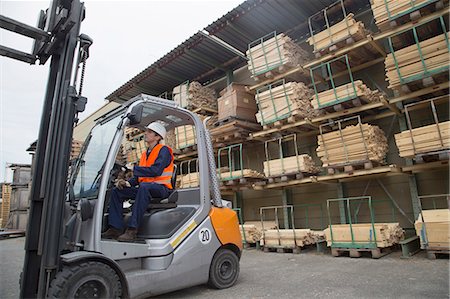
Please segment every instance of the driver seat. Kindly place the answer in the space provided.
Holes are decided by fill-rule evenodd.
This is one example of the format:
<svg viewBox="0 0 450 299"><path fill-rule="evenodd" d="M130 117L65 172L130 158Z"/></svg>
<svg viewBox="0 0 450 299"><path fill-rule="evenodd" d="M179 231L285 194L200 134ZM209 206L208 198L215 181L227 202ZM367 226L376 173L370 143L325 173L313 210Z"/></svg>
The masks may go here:
<svg viewBox="0 0 450 299"><path fill-rule="evenodd" d="M153 209L170 209L175 208L177 207L178 193L176 189L177 166L176 163L175 165L174 163L174 168L171 180L171 184L173 188L172 190L167 198L157 198L155 197L151 199L147 208L147 210Z"/></svg>

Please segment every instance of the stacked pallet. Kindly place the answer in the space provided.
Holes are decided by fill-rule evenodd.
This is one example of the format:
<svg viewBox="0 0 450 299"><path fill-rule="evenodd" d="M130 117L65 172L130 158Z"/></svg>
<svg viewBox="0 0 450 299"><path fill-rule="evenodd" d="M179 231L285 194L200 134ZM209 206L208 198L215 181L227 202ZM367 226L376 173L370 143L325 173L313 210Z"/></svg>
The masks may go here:
<svg viewBox="0 0 450 299"><path fill-rule="evenodd" d="M369 243L374 242L374 236L375 234L377 247L382 248L389 247L399 243L400 241L404 239L404 230L400 227L399 223L374 223L375 232L373 232L372 223L362 223L360 224L352 224L352 231L350 228L350 224L340 224L332 225L333 241L331 237L330 226L324 230L328 246L330 246L334 243L352 243L352 233L353 231L353 239L354 243L363 245Z"/></svg>
<svg viewBox="0 0 450 299"><path fill-rule="evenodd" d="M217 102L218 102L218 121L226 120L232 118L243 120L247 120L255 123L255 115L257 111L257 108L255 100L254 95L246 91L246 87L247 86L233 83L226 88L220 92L220 97Z"/></svg>
<svg viewBox="0 0 450 299"><path fill-rule="evenodd" d="M429 248L448 250L450 249L450 209L434 209L432 210L423 210L415 222L415 227L417 236L419 236L423 248L427 244ZM422 220L422 216L423 214L423 221Z"/></svg>
<svg viewBox="0 0 450 299"><path fill-rule="evenodd" d="M242 228L245 232L241 234L244 241L244 234L245 236L245 242L253 244L260 241L262 237L262 225L260 221L247 221L242 225L241 230ZM277 227L276 223L271 221L264 221L264 230L272 229L276 229Z"/></svg>
<svg viewBox="0 0 450 299"><path fill-rule="evenodd" d="M448 72L449 61L448 48L448 41L444 33L442 34L420 42L420 51L417 43L401 49L387 55L385 61L385 65L387 80L389 83L389 88L397 89L402 84L401 79L408 81L416 81L411 77L419 76L418 79L422 79L419 75L426 75L425 71L432 73L434 72L439 73L443 72L444 73ZM427 69L424 68L424 63Z"/></svg>
<svg viewBox="0 0 450 299"><path fill-rule="evenodd" d="M293 156L281 159L276 159L263 162L264 172L267 177L273 176L277 176L285 174L306 173L316 174L321 170L316 166L312 158L307 154L301 154L297 156Z"/></svg>
<svg viewBox="0 0 450 299"><path fill-rule="evenodd" d="M317 232L310 229L271 229L264 232L264 236L262 241L262 245L269 247L274 246L279 246L292 247L296 246L301 247L308 245L314 244L318 241L323 237L323 233Z"/></svg>
<svg viewBox="0 0 450 299"><path fill-rule="evenodd" d="M217 110L217 99L215 91L212 89L204 86L197 81L193 81L188 84L184 84L174 87L173 92L173 100L177 103L182 107L186 107L190 109L193 109L205 107Z"/></svg>
<svg viewBox="0 0 450 299"><path fill-rule="evenodd" d="M316 109L324 108L330 106L343 102L352 100L358 98L365 102L376 102L382 100L384 97L382 93L379 90L373 91L364 84L361 80L357 80L352 83L352 82L339 86L334 89L324 91L312 96L311 101L312 106Z"/></svg>
<svg viewBox="0 0 450 299"><path fill-rule="evenodd" d="M392 20L408 12L417 7L430 2L429 0L413 0L415 1L407 0L371 0L371 6L373 13L376 25L381 29L388 28L390 20Z"/></svg>
<svg viewBox="0 0 450 299"><path fill-rule="evenodd" d="M388 144L384 133L379 127L367 124L350 125L339 131L335 131L318 135L318 147L316 150L318 156L321 160L324 167L345 164L350 164L363 161L371 161L379 163L383 161L388 151Z"/></svg>
<svg viewBox="0 0 450 299"><path fill-rule="evenodd" d="M281 119L287 118L292 115L296 115L299 118L306 118L311 119L319 115L319 111L315 110L311 103L310 99L314 93L302 82L289 82L273 88L270 87L268 90L257 94L256 100L257 99L259 111L256 116L258 122L264 125L275 121Z"/></svg>
<svg viewBox="0 0 450 299"><path fill-rule="evenodd" d="M328 48L333 45L341 41L344 41L351 38L355 41L360 40L366 36L363 22L358 22L354 19L354 15L351 13L346 16L343 20L339 22L327 29L315 34L311 37L306 40L310 45L314 47L315 52Z"/></svg>
<svg viewBox="0 0 450 299"><path fill-rule="evenodd" d="M417 154L426 153L450 148L450 121L447 121L438 125L434 124L405 131L394 135L399 152L400 157L409 158L413 158Z"/></svg>
<svg viewBox="0 0 450 299"><path fill-rule="evenodd" d="M252 47L245 52L248 59L248 68L253 76L258 76L277 68L280 71L299 66L305 63L308 59L309 54L299 46L289 37L282 33L281 33Z"/></svg>
<svg viewBox="0 0 450 299"><path fill-rule="evenodd" d="M229 170L221 168L219 174L219 178L222 180L228 180L234 178L254 178L252 179L264 178L264 175L255 170L249 169L238 170L232 171L230 172Z"/></svg>
<svg viewBox="0 0 450 299"><path fill-rule="evenodd" d="M83 142L82 141L72 140L72 145L71 149L70 158L71 160L74 159L78 158L80 154L82 146L83 146Z"/></svg>
<svg viewBox="0 0 450 299"><path fill-rule="evenodd" d="M9 217L10 209L11 195L12 189L11 184L7 184L6 183L2 184L2 198L1 213L0 217L1 219L1 223L0 223L2 228L6 227Z"/></svg>

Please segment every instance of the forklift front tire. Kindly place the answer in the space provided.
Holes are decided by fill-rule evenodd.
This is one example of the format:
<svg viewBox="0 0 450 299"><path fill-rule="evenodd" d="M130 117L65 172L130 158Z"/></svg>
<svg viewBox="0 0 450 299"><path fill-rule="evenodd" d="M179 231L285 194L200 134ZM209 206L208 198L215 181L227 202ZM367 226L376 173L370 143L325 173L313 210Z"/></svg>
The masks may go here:
<svg viewBox="0 0 450 299"><path fill-rule="evenodd" d="M93 261L89 261L78 264L66 266L59 272L51 283L48 295L49 298L121 298L123 295L123 290L120 279L116 272L110 267L104 263Z"/></svg>
<svg viewBox="0 0 450 299"><path fill-rule="evenodd" d="M218 289L223 289L228 288L234 285L238 278L239 274L239 258L232 250L221 248L215 254L211 263L209 277L208 286Z"/></svg>

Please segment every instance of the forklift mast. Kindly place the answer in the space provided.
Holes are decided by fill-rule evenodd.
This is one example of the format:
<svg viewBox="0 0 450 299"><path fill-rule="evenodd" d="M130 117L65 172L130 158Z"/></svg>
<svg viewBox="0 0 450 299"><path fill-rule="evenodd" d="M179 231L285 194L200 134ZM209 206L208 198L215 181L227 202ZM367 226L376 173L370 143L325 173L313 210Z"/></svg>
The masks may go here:
<svg viewBox="0 0 450 299"><path fill-rule="evenodd" d="M21 277L21 298L41 298L46 297L48 286L60 268L60 256L63 244L63 236L64 204L66 197L66 185L69 167L69 159L72 140L73 128L77 120L77 114L84 110L87 99L81 96L82 81L78 92L74 85L76 82L77 70L72 85L71 80L75 59L77 68L83 63L82 73L92 40L87 35L80 35L80 27L85 15L84 4L77 0L53 0L50 6L45 12L41 11L36 28L4 16L0 14L0 28L8 30L34 39L34 45L31 54L20 51L0 45L0 55L32 64L39 60L39 64L45 64L50 57L50 69L43 107L36 152L36 156L30 196L30 212L26 235L24 268ZM76 53L78 45L78 58Z"/></svg>

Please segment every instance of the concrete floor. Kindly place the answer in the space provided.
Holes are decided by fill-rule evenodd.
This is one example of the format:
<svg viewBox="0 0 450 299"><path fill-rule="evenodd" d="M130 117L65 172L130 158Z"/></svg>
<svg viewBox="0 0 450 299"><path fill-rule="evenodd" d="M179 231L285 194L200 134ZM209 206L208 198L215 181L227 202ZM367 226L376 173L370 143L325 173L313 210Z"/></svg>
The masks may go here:
<svg viewBox="0 0 450 299"><path fill-rule="evenodd" d="M327 297L340 298L449 298L449 259L428 260L423 252L416 255L411 259L406 260L400 259L401 252L394 252L377 260L366 257L356 259L345 257L335 258L329 255L318 255L313 251L297 254L266 253L254 250L245 250L241 262L241 272L237 284L232 288L225 290L212 290L203 285L160 296L158 298L273 298L323 298ZM19 275L23 264L23 254L24 238L18 238L0 241L0 299L18 298L19 291L18 286Z"/></svg>

